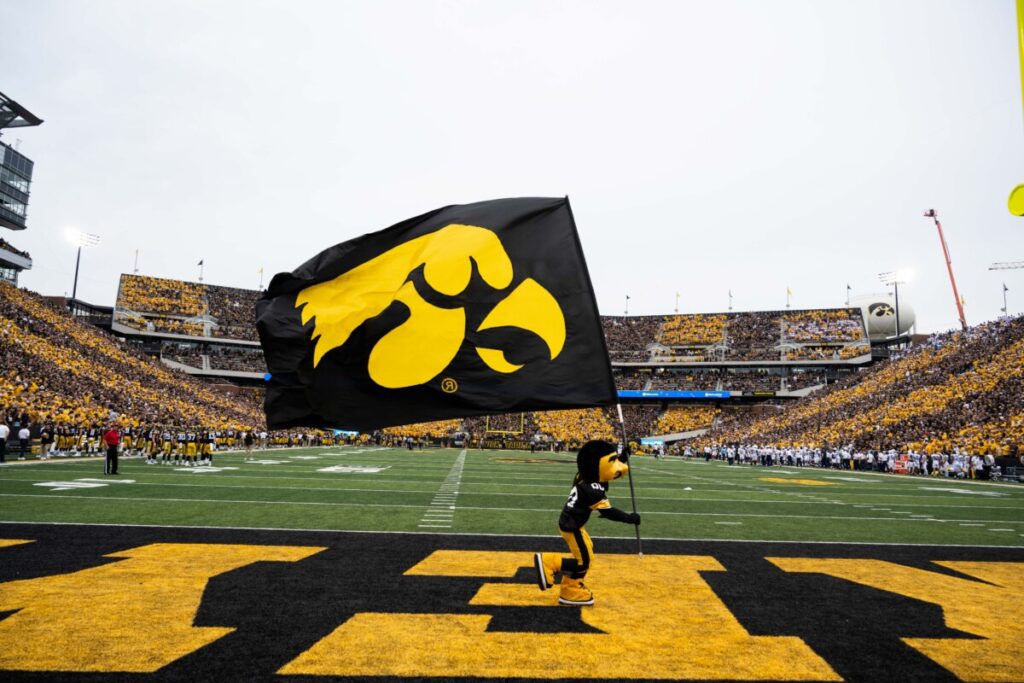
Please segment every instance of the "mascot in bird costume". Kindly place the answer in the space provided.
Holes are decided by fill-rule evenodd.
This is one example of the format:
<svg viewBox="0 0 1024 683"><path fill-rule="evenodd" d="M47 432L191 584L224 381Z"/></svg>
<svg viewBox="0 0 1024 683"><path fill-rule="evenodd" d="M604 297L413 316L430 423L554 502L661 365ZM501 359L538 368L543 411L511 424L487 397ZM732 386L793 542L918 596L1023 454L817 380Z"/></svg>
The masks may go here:
<svg viewBox="0 0 1024 683"><path fill-rule="evenodd" d="M584 527L595 509L602 518L639 526L641 517L636 513L629 513L612 506L607 496L610 481L626 475L629 471L627 454L618 454L615 445L607 441L593 440L586 443L577 454L577 470L570 493L559 518L559 530L573 557L565 557L557 553L535 553L535 563L538 585L542 591L555 585L555 573L561 573L559 604L573 606L585 606L594 604L593 593L584 585L583 579L593 563L593 547L591 539Z"/></svg>

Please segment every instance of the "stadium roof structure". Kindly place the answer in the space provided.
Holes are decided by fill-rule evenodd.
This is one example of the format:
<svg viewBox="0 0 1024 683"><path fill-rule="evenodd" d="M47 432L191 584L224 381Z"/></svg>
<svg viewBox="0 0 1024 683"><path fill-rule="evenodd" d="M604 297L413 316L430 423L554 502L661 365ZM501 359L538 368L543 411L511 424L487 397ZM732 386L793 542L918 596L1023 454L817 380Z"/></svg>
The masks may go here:
<svg viewBox="0 0 1024 683"><path fill-rule="evenodd" d="M20 104L6 96L4 93L0 92L0 130L7 128L26 127L37 126L44 122L42 119L33 114Z"/></svg>

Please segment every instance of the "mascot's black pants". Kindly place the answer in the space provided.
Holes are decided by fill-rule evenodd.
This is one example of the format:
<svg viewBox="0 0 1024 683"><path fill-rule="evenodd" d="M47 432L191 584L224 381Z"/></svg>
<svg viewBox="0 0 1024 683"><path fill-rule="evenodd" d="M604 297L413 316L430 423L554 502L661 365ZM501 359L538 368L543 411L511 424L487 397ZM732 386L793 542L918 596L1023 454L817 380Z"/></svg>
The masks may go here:
<svg viewBox="0 0 1024 683"><path fill-rule="evenodd" d="M591 539L585 529L579 529L571 531L560 530L560 533L568 546L574 558L563 558L561 571L574 579L582 579L590 568L593 556L593 548Z"/></svg>

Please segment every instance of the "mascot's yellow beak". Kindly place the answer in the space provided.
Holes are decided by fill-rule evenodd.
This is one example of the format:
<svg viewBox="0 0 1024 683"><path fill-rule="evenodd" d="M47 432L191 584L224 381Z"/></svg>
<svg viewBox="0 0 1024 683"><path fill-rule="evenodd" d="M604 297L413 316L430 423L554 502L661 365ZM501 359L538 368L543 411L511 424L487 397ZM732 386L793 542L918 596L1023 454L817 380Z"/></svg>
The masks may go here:
<svg viewBox="0 0 1024 683"><path fill-rule="evenodd" d="M612 480L620 478L628 473L629 469L628 465L620 461L617 454L613 453L600 458L598 471L600 482L608 482Z"/></svg>

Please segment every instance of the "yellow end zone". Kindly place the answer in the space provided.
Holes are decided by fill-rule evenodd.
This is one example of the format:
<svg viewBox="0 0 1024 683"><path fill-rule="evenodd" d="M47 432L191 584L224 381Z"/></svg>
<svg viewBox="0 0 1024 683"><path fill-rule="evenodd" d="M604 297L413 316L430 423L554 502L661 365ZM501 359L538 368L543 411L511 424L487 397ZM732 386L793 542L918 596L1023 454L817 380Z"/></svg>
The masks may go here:
<svg viewBox="0 0 1024 683"><path fill-rule="evenodd" d="M727 571L714 557L703 555L600 555L587 577L597 604L581 609L558 607L557 590L539 591L533 583L513 580L533 565L529 552L436 550L406 570L404 582L420 577L477 577L477 591L463 603L455 601L442 613L417 612L413 603L403 612L358 612L303 652L297 652L277 673L293 675L521 678L549 679L699 679L821 681L842 680L832 666L799 637L750 634L706 581L707 574ZM64 672L154 672L234 631L234 625L193 626L209 578L258 562L297 562L321 551L323 547L153 543L104 556L121 560L69 573L0 583L0 611L14 612L0 621L0 670ZM820 574L937 605L948 627L967 635L960 637L904 637L903 642L965 681L1021 681L1024 673L1015 650L1001 645L1024 637L1016 593L1024 562L935 561L960 576L875 559L768 557L783 572ZM479 608L527 607L545 614L555 610L578 609L579 618L596 632L528 632L489 630L493 615L467 612ZM0 539L0 547L32 542L19 539Z"/></svg>
<svg viewBox="0 0 1024 683"><path fill-rule="evenodd" d="M491 615L461 614L358 613L278 672L293 675L454 677L501 677L563 679L587 677L588 672L605 679L697 679L838 681L842 678L801 639L789 636L754 636L745 630L700 574L726 570L710 556L602 555L588 574L588 584L596 590L596 606L580 610L582 620L603 633L536 633L487 631ZM466 576L469 571L483 578L513 576L522 567L532 567L532 555L523 552L441 551L436 551L408 571L407 575ZM557 610L557 590L539 591L534 583L484 583L468 604L492 606L528 606Z"/></svg>
<svg viewBox="0 0 1024 683"><path fill-rule="evenodd" d="M260 561L295 562L326 549L318 547L269 546L157 543L107 555L121 561L66 574L0 583L0 611L18 610L0 622L0 669L35 671L153 672L236 630L230 627L196 627L192 625L209 578Z"/></svg>

